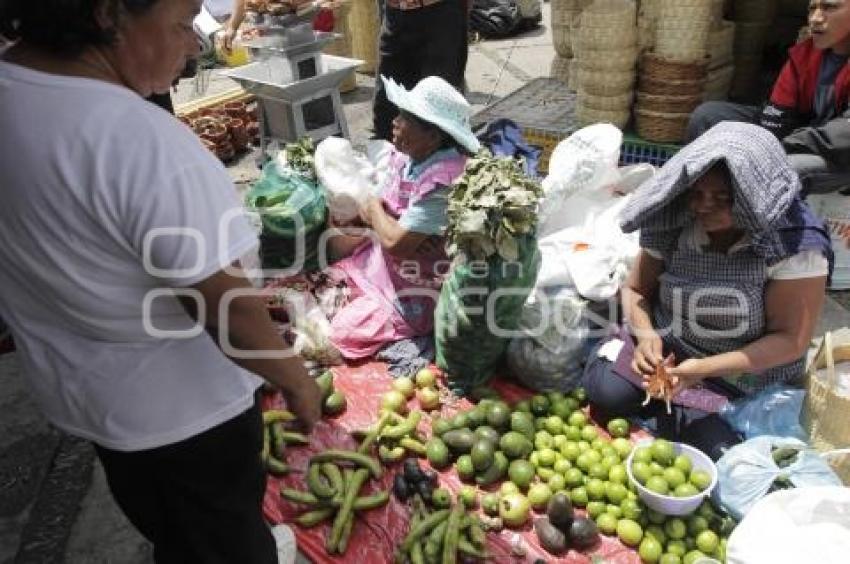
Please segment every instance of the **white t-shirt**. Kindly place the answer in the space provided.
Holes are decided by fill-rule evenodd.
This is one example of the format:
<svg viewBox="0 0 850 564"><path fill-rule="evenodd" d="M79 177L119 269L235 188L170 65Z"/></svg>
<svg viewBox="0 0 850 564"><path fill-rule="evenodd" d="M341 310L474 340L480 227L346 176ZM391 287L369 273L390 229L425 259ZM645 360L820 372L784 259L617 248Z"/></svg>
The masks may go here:
<svg viewBox="0 0 850 564"><path fill-rule="evenodd" d="M152 448L186 439L234 417L251 406L259 379L228 360L205 332L183 339L152 336L143 323L144 302L150 291L170 287L187 287L210 276L257 245L256 235L242 216L236 193L225 169L180 121L127 89L96 80L54 76L0 61L0 235L0 314L11 327L27 378L49 419L61 428L112 449L130 451ZM149 324L157 329L184 330L195 326L176 298L166 295L150 302ZM179 236L155 229L188 228L188 235ZM164 272L145 269L145 254L154 268L185 271ZM229 211L234 212L234 221L220 223Z"/></svg>
<svg viewBox="0 0 850 564"><path fill-rule="evenodd" d="M819 277L828 275L828 261L818 250L805 250L767 267L767 280L788 280ZM701 249L709 244L709 239L707 234L697 223L693 223L682 231L678 244L679 249L697 250ZM746 236L730 248L729 253L734 252L748 242L748 237ZM662 253L653 249L644 249L652 258L662 259Z"/></svg>

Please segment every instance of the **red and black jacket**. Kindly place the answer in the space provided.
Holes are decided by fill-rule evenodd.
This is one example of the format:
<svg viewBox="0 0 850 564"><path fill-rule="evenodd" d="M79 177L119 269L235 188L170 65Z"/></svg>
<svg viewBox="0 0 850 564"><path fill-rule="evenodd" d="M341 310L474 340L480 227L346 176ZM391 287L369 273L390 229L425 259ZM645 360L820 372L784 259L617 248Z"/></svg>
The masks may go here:
<svg viewBox="0 0 850 564"><path fill-rule="evenodd" d="M763 109L760 119L761 125L770 130L781 139L793 130L801 127L810 126L815 118L814 111L814 100L818 82L818 78L824 51L815 47L811 38L796 45L789 50L789 57L774 85L769 101ZM840 115L847 109L850 92L850 65L845 65L835 77L835 93L836 115Z"/></svg>

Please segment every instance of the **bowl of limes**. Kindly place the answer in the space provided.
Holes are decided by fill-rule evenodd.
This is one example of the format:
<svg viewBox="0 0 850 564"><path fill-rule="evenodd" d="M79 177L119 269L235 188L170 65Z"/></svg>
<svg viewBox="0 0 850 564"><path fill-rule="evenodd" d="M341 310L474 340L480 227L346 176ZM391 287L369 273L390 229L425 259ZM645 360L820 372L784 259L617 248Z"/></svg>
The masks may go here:
<svg viewBox="0 0 850 564"><path fill-rule="evenodd" d="M687 444L668 441L664 439L650 439L638 443L626 459L626 469L629 480L634 484L640 497L648 507L665 515L680 516L689 514L696 510L705 498L709 497L717 482L717 470L715 464L706 454Z"/></svg>

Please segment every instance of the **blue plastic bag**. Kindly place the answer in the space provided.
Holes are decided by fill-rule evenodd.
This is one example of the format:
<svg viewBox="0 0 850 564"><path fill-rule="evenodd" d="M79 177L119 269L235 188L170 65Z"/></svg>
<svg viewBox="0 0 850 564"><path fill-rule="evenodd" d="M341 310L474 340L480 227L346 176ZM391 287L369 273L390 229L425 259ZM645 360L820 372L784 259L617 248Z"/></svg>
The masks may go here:
<svg viewBox="0 0 850 564"><path fill-rule="evenodd" d="M829 486L841 486L842 482L831 469L827 461L805 443L793 438L770 436L761 436L746 441L729 449L717 463L718 477L718 485L715 493L718 497L719 502L735 519L740 520L754 504L767 494L776 479L781 476L788 478L794 487ZM789 447L801 449L795 461L784 468L780 468L773 459L772 452L774 448Z"/></svg>
<svg viewBox="0 0 850 564"><path fill-rule="evenodd" d="M729 403L719 412L722 418L747 439L765 435L793 437L803 441L808 440L808 436L799 421L802 404L806 391L776 384L768 387L756 394Z"/></svg>

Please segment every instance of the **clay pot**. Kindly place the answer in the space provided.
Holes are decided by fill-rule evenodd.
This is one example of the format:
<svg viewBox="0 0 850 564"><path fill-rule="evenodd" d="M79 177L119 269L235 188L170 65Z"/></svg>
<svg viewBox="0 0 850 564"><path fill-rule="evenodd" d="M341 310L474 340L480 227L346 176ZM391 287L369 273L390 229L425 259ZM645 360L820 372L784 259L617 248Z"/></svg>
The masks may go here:
<svg viewBox="0 0 850 564"><path fill-rule="evenodd" d="M245 114L247 113L246 106L244 102L228 102L223 105L223 113L233 118L244 119Z"/></svg>
<svg viewBox="0 0 850 564"><path fill-rule="evenodd" d="M244 150L250 142L250 138L244 121L240 119L232 119L229 128L234 147L239 151Z"/></svg>

